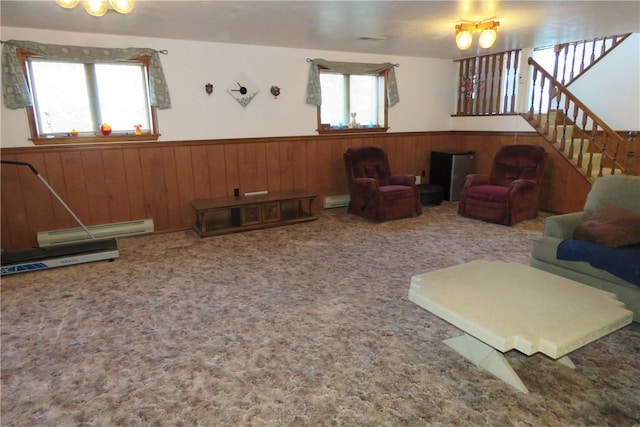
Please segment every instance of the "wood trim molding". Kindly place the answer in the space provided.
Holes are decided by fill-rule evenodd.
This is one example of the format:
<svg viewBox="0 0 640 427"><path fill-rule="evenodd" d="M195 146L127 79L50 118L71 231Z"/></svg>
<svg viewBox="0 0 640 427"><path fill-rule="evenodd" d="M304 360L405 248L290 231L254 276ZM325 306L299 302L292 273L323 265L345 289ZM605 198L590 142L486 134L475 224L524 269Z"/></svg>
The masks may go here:
<svg viewBox="0 0 640 427"><path fill-rule="evenodd" d="M335 139L351 139L355 137L365 137L373 142L379 139L434 136L476 136L529 137L536 136L537 132L489 131L423 131L419 132L379 133L346 132L342 133L330 133L319 135L287 136L217 139L159 141L151 141L147 140L141 141L100 143L90 144L56 144L21 147L0 147L0 155L9 155L30 152L65 152L86 151L131 148L148 148L152 146L156 148L207 145L247 144L294 141L302 142L319 141L325 141Z"/></svg>
<svg viewBox="0 0 640 427"><path fill-rule="evenodd" d="M368 145L381 146L388 154L392 170L419 176L424 169L429 177L431 151L476 151L476 172L485 173L489 171L494 155L500 147L517 143L543 145L550 156L547 178L542 189L540 208L548 211L569 212L581 209L590 185L582 176L576 173L558 152L536 133L508 132L437 131L397 133L248 138L212 140L116 143L1 148L2 159L27 162L33 165L86 225L95 225L149 218L153 219L156 233L190 229L194 221L193 210L190 206L191 200L232 195L235 187L244 192L267 190L271 192L300 188L318 195L313 204L314 211L322 210L322 200L327 196L348 193L342 157L347 148ZM9 251L37 246L36 236L38 231L53 230L76 227L70 216L31 172L17 166L2 164L0 190L2 214L0 218L2 247Z"/></svg>

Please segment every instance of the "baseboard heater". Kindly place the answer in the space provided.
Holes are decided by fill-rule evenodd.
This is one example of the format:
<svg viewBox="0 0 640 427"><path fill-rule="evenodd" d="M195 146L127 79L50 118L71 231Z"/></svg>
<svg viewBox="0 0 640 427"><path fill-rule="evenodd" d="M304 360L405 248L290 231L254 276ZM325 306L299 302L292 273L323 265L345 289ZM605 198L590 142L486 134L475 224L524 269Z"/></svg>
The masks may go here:
<svg viewBox="0 0 640 427"><path fill-rule="evenodd" d="M92 226L87 227L97 240L110 239L120 237L126 237L153 233L154 229L154 224L152 219L145 219L123 222ZM91 241L91 238L83 228L72 228L66 229L38 232L37 235L38 245L41 247L47 247L64 244L68 244Z"/></svg>
<svg viewBox="0 0 640 427"><path fill-rule="evenodd" d="M338 195L328 196L324 198L323 203L323 208L327 208L348 207L350 200L350 194L344 194L342 195Z"/></svg>

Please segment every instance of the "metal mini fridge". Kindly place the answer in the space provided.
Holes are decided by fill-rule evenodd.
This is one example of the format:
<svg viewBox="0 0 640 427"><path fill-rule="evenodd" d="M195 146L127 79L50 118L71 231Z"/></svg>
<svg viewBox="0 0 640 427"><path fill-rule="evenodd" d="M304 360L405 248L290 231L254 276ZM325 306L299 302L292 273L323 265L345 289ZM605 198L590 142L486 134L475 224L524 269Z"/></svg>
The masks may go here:
<svg viewBox="0 0 640 427"><path fill-rule="evenodd" d="M466 175L474 173L475 169L475 152L471 151L463 152L435 152L431 152L430 167L430 184L438 185L444 188L444 199L450 201L458 201L460 197L460 192L464 184Z"/></svg>

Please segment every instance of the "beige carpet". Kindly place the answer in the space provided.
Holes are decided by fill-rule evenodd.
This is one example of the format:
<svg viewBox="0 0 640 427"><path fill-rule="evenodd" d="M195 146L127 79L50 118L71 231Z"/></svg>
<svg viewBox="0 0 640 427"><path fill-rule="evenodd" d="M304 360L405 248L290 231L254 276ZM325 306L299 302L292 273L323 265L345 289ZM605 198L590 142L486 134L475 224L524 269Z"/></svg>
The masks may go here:
<svg viewBox="0 0 640 427"><path fill-rule="evenodd" d="M378 224L346 214L345 208L321 212L317 221L287 227L201 239L191 231L119 240L120 259L2 278L1 423L7 426L307 426L420 426L424 425L629 426L640 422L640 326L637 322L572 353L577 370L568 369L538 354L528 358L514 351L506 355L531 392L525 395L470 364L440 341L459 334L459 330L407 300L410 276L481 258L527 263L532 240L542 233L541 218L508 228L456 216L454 202L426 208L422 217Z"/></svg>

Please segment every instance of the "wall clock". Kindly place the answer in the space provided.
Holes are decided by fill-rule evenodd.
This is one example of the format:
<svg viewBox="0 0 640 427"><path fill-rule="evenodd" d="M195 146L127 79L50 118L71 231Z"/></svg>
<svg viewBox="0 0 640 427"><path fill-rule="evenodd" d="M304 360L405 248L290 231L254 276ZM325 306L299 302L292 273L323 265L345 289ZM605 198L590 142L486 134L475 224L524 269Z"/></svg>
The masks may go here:
<svg viewBox="0 0 640 427"><path fill-rule="evenodd" d="M257 86L252 82L243 74L239 74L233 82L228 85L227 89L228 93L243 107L245 107L251 102L258 92Z"/></svg>

